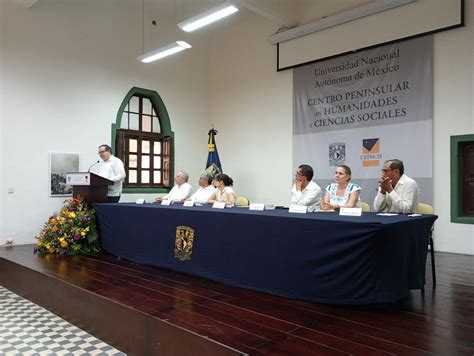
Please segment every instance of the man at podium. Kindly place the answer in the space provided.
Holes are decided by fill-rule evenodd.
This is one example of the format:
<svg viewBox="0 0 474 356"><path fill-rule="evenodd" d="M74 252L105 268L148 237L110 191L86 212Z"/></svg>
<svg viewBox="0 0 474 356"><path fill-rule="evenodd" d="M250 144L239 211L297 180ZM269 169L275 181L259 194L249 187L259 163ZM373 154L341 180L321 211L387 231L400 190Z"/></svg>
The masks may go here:
<svg viewBox="0 0 474 356"><path fill-rule="evenodd" d="M118 158L112 155L112 151L109 145L104 144L98 147L98 153L101 159L98 169L97 174L101 176L114 182L114 184L108 186L108 190L107 197L109 203L118 203L120 199L122 188L123 180L125 179L126 175L123 162Z"/></svg>

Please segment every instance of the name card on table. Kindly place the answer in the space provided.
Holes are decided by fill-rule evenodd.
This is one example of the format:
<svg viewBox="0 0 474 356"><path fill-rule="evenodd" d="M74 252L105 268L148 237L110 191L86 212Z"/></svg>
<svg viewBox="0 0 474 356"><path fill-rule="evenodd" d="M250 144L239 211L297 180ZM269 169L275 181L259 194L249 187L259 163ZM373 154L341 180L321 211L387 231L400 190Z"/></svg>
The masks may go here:
<svg viewBox="0 0 474 356"><path fill-rule="evenodd" d="M136 204L144 204L145 203L145 199L137 199Z"/></svg>
<svg viewBox="0 0 474 356"><path fill-rule="evenodd" d="M226 202L216 202L218 201L214 202L212 208L220 209L224 209L226 206Z"/></svg>
<svg viewBox="0 0 474 356"><path fill-rule="evenodd" d="M292 205L291 205L289 209L289 212L292 213L301 213L305 214L307 212L307 208L306 206Z"/></svg>
<svg viewBox="0 0 474 356"><path fill-rule="evenodd" d="M263 211L265 207L265 204L255 203L251 203L249 206L249 210Z"/></svg>
<svg viewBox="0 0 474 356"><path fill-rule="evenodd" d="M167 206L171 205L171 200L165 199L167 200L162 200L161 205L165 205Z"/></svg>
<svg viewBox="0 0 474 356"><path fill-rule="evenodd" d="M193 207L194 205L194 201L192 200L185 200L183 204L183 206L189 207Z"/></svg>
<svg viewBox="0 0 474 356"><path fill-rule="evenodd" d="M344 216L361 216L362 214L362 209L360 208L353 208L341 207L340 210L339 215Z"/></svg>

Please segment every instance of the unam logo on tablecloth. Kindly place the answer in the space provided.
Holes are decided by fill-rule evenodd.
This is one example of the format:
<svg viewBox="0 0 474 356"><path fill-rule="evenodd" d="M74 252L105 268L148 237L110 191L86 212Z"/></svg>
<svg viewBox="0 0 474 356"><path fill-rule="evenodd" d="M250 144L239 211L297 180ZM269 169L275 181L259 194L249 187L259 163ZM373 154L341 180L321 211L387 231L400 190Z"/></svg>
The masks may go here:
<svg viewBox="0 0 474 356"><path fill-rule="evenodd" d="M182 261L190 260L192 252L194 236L195 236L195 231L193 228L185 226L176 226L175 250L175 258L176 258Z"/></svg>
<svg viewBox="0 0 474 356"><path fill-rule="evenodd" d="M345 147L345 143L333 143L329 145L329 165L332 166L337 166L345 163L346 154Z"/></svg>

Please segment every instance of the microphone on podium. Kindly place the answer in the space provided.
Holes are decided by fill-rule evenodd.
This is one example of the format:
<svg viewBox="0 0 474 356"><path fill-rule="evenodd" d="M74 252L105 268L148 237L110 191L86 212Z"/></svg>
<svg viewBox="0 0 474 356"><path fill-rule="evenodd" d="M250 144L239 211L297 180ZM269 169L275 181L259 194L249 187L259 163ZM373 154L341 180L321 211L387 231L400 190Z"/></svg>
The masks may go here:
<svg viewBox="0 0 474 356"><path fill-rule="evenodd" d="M89 168L87 172L90 173L91 168L96 165L100 163L100 160L98 160L92 164Z"/></svg>

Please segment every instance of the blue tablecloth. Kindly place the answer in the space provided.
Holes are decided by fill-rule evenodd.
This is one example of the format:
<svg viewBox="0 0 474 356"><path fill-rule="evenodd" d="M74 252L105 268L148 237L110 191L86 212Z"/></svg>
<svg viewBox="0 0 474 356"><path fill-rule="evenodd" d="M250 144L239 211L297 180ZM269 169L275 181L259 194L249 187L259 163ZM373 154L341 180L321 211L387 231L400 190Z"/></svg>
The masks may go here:
<svg viewBox="0 0 474 356"><path fill-rule="evenodd" d="M424 284L428 232L437 216L410 217L406 215L388 216L379 216L373 213L366 213L359 217L340 216L335 213L290 214L287 210L255 211L237 207L223 210L213 209L208 206L198 207L125 204L95 204L101 235L103 248L110 253L138 263L161 267L245 288L293 298L325 303L363 304L395 301L407 295L409 290L421 288ZM189 260L180 260L175 253L177 228L182 230L182 226L193 229L193 247Z"/></svg>

